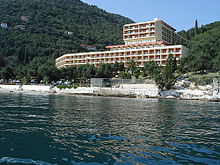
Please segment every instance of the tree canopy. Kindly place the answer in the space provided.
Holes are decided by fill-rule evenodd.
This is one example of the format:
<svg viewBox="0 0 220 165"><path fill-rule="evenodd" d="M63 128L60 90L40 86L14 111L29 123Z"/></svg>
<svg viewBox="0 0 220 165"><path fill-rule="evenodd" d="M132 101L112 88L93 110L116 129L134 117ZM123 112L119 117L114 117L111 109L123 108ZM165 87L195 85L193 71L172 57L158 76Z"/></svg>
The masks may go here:
<svg viewBox="0 0 220 165"><path fill-rule="evenodd" d="M191 29L186 32L179 32L189 39L189 41L186 46L188 47L190 51L189 52L187 56L181 59L180 63L182 68L180 69L185 72L190 71L206 71L204 70L219 71L220 69L220 22L216 22L205 26L201 26L197 31L197 35L195 32L195 29Z"/></svg>
<svg viewBox="0 0 220 165"><path fill-rule="evenodd" d="M45 0L5 0L0 2L0 22L4 22L8 24L8 28L0 28L0 72L6 67L10 67L14 72L18 73L17 77L20 78L21 72L23 72L28 75L35 77L37 73L41 73L41 77L46 76L54 67L54 59L66 53L70 53L88 51L79 45L84 44L96 46L98 50L104 50L106 45L119 44L123 44L122 35L122 28L124 24L133 22L131 20L116 14L107 13L107 12L95 6L89 5L84 3L79 0L55 0L51 1Z"/></svg>
<svg viewBox="0 0 220 165"><path fill-rule="evenodd" d="M61 78L66 79L70 79L74 77L82 79L87 79L93 77L111 77L117 74L123 78L131 78L131 76L138 78L141 74L145 75L149 74L149 76L158 80L162 80L164 70L157 66L152 62L146 64L144 70L137 67L135 61L129 61L127 71L122 63L115 63L114 65L106 64L101 64L98 68L88 65L59 70L55 69L55 59L60 56L67 53L72 53L89 51L79 45L84 44L96 46L98 50L105 50L106 45L122 44L122 28L124 24L134 22L129 19L116 14L109 13L95 6L86 4L78 0L55 0L51 1L45 0L5 0L0 2L0 21L8 24L8 28L0 28L0 78L6 79L23 79L27 80L33 77L39 80L50 81L55 81ZM192 28L187 31L181 31L178 33L189 41L183 44L188 47L190 50L187 56L182 58L177 66L178 70L182 72L197 71L204 71L209 70L216 71L220 70L220 21L199 27L196 19L195 28ZM153 75L160 75L154 78Z"/></svg>

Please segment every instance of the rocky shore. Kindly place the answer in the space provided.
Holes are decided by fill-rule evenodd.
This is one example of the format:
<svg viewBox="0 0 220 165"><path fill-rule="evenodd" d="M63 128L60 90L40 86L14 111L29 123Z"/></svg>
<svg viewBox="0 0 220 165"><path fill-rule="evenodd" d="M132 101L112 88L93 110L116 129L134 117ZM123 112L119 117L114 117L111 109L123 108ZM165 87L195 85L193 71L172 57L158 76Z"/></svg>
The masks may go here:
<svg viewBox="0 0 220 165"><path fill-rule="evenodd" d="M194 100L198 100L218 102L220 101L220 91L218 86L214 88L214 85L199 86L187 81L178 81L174 86L173 90L166 91L162 91L154 84L136 84L128 86L120 86L116 88L92 87L83 87L59 89L59 88L51 86L35 85L0 85L0 92L9 92L32 93L48 93L52 94L75 95L97 96L110 97L118 97L141 98L148 98L171 99L177 99Z"/></svg>

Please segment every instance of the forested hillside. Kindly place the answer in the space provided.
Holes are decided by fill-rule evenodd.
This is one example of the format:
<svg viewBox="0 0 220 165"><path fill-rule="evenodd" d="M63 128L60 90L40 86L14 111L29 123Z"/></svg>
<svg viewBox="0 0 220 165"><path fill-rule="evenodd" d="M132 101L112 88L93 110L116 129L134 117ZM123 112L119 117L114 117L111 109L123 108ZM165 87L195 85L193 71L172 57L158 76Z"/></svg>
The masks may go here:
<svg viewBox="0 0 220 165"><path fill-rule="evenodd" d="M79 0L0 0L0 23L8 26L0 28L0 79L20 79L29 80L32 78L39 80L45 79L45 82L59 79L70 70L58 71L55 67L55 58L67 53L81 52L86 50L79 45L84 44L95 45L100 50L104 50L106 45L122 44L122 28L124 24L133 22L131 20L116 14L110 14L99 8L84 3ZM186 57L182 58L178 67L179 72L204 71L220 71L220 21L203 26L192 28L187 31L178 32L189 41L185 45L191 50ZM110 76L115 74L109 74L106 70L114 72L114 66L103 65L102 67L98 68L96 74L92 76L100 77L100 75ZM91 66L80 66L77 70L77 78L88 73L88 68L92 73L95 69ZM146 76L143 69L136 67L135 73L137 78L141 71ZM129 77L125 73L122 77Z"/></svg>
<svg viewBox="0 0 220 165"><path fill-rule="evenodd" d="M220 69L220 21L218 21L201 27L197 29L196 27L191 29L187 31L182 31L178 33L182 35L189 40L187 44L186 45L190 50L189 54L184 58L182 58L181 63L182 71L186 72L189 71L219 71Z"/></svg>
<svg viewBox="0 0 220 165"><path fill-rule="evenodd" d="M54 69L54 59L59 56L65 53L85 51L80 45L83 44L95 45L99 50L103 50L106 45L118 44L122 44L122 28L124 24L132 22L130 19L114 14L110 14L99 8L84 3L79 0L0 0L0 23L7 23L8 28L0 28L0 70L7 71L12 70L14 74L28 75L34 77L35 73L29 73L40 69L45 72L48 72Z"/></svg>

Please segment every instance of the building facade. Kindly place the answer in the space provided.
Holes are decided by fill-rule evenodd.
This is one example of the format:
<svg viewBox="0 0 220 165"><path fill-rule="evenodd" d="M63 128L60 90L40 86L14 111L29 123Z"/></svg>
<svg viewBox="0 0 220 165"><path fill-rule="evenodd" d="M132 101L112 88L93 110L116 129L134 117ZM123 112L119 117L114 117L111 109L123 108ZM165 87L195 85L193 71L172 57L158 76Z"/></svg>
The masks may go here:
<svg viewBox="0 0 220 165"><path fill-rule="evenodd" d="M1 25L1 28L8 28L8 27L7 23L1 23L0 27Z"/></svg>
<svg viewBox="0 0 220 165"><path fill-rule="evenodd" d="M123 45L106 46L106 48L111 49L108 51L93 52L79 53L69 54L65 54L60 57L56 59L56 67L59 69L65 67L69 67L75 65L92 64L90 65L98 66L102 63L108 63L113 64L117 61L118 62L123 62L126 66L132 58L137 63L139 67L143 67L145 62L151 61L155 61L158 65L165 66L169 54L173 55L178 61L182 56L187 55L188 49L182 45L176 44L178 45L169 45L172 43L180 43L185 41L185 39L179 35L175 33L175 29L170 26L161 20L155 19L152 21L137 23L128 24L124 25L123 30L123 37L125 44Z"/></svg>
<svg viewBox="0 0 220 165"><path fill-rule="evenodd" d="M172 42L172 38L173 40L173 44L176 44L185 42L186 40L181 36L174 32L177 30L175 29L163 21L156 18L152 21L144 22L129 24L124 25L123 30L123 37L125 44L132 44L149 42L153 42L164 41L171 45Z"/></svg>

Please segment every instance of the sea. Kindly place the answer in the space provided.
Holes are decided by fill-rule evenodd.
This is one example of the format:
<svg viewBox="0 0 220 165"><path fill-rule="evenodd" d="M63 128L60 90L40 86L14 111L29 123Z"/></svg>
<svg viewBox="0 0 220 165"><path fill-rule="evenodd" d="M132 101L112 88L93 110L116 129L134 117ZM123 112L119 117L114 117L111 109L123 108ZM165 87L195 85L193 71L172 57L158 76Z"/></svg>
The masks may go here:
<svg viewBox="0 0 220 165"><path fill-rule="evenodd" d="M127 165L136 165L147 164L151 165L184 164L212 165L220 164L220 103L186 100L169 100L125 98L121 98L82 96L70 96L49 94L29 93L8 93L0 92L0 164L27 165L27 164L40 165Z"/></svg>

